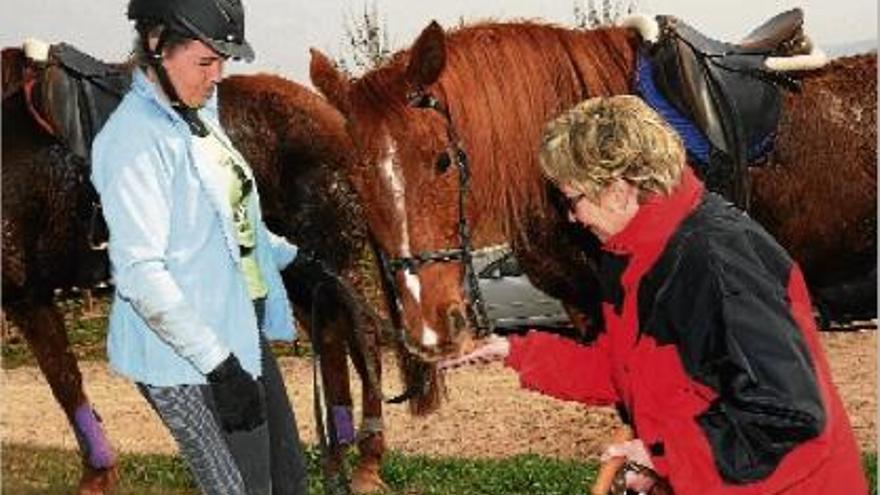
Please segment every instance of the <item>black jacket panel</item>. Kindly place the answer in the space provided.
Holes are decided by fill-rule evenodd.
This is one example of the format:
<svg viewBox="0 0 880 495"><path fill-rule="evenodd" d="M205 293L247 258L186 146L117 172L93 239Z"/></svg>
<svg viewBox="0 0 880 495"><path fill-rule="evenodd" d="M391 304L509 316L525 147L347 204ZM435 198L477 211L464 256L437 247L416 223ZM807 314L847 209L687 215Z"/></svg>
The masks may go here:
<svg viewBox="0 0 880 495"><path fill-rule="evenodd" d="M793 262L781 247L760 226L716 195L710 193L682 224L667 245L658 261L641 280L638 293L640 338L652 337L660 344L675 344L688 376L718 392L718 397L698 419L712 449L719 472L727 482L744 483L764 479L772 473L787 452L822 433L826 419L814 366L801 330L791 315L788 285Z"/></svg>

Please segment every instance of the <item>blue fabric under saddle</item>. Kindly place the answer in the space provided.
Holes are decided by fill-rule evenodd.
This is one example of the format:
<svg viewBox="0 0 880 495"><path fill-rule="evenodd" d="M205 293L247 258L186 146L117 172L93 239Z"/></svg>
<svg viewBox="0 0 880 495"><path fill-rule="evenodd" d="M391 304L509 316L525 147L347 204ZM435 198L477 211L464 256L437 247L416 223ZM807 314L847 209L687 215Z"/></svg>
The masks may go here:
<svg viewBox="0 0 880 495"><path fill-rule="evenodd" d="M671 126L675 129L683 141L689 156L694 165L705 167L709 162L711 147L710 143L702 131L688 118L684 115L664 97L654 83L653 68L648 57L644 53L639 52L637 63L637 70L635 84L635 89L645 102L650 106Z"/></svg>
<svg viewBox="0 0 880 495"><path fill-rule="evenodd" d="M637 69L635 83L635 90L642 99L658 113L679 134L686 148L689 159L693 165L704 171L709 163L712 146L708 139L698 126L667 100L661 93L654 81L654 71L649 58L646 54L640 51L637 60ZM747 153L747 159L749 163L757 162L765 156L772 148L775 135L771 134L758 139L755 143L749 143Z"/></svg>

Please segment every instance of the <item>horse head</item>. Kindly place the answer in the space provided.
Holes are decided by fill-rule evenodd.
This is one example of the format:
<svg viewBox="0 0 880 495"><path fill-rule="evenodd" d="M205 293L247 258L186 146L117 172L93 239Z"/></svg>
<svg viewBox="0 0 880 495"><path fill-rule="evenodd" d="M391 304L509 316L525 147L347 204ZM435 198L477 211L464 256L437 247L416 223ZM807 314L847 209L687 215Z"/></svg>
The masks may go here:
<svg viewBox="0 0 880 495"><path fill-rule="evenodd" d="M410 49L394 54L386 64L353 81L334 68L327 58L313 51L312 82L343 113L360 158L352 180L362 199L371 229L389 259L412 346L433 359L460 351L472 333L483 330L479 289L469 263L470 249L506 242L512 246L524 270L537 287L595 321L599 308L594 259L579 244L564 216L554 206L554 190L542 176L536 159L545 122L590 94L622 93L629 89L637 39L632 31L621 29L575 31L537 23L486 23L466 26L447 33L435 22L426 27Z"/></svg>
<svg viewBox="0 0 880 495"><path fill-rule="evenodd" d="M359 161L351 173L352 181L364 204L370 228L385 259L389 282L400 303L401 317L409 350L429 362L458 351L468 335L468 309L466 292L461 281L470 247L469 234L461 229L472 220L459 203L466 191L462 179L466 162L454 128L454 117L447 113L442 92L431 92L444 70L446 59L443 29L433 22L421 35L408 53L397 54L388 64L359 80L350 82L322 53L312 50L311 74L313 83L346 117L348 129L358 151Z"/></svg>

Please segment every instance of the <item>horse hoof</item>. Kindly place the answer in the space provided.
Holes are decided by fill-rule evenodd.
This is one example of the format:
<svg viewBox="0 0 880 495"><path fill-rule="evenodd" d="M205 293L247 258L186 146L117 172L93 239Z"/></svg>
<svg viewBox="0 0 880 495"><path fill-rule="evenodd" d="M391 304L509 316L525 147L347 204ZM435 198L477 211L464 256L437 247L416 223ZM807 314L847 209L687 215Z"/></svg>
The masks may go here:
<svg viewBox="0 0 880 495"><path fill-rule="evenodd" d="M116 485L118 480L118 474L115 466L105 469L96 469L86 465L76 493L78 495L103 495L111 492Z"/></svg>
<svg viewBox="0 0 880 495"><path fill-rule="evenodd" d="M369 468L359 467L352 473L350 487L352 492L359 495L380 493L386 491L387 487L379 475L378 468L373 469Z"/></svg>

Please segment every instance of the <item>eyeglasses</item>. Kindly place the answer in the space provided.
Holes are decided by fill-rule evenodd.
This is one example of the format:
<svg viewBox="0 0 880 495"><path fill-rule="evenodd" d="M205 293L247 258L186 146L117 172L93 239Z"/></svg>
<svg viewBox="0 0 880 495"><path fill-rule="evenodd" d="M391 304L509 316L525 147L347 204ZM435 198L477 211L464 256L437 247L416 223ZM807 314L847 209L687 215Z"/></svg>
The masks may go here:
<svg viewBox="0 0 880 495"><path fill-rule="evenodd" d="M575 215L577 211L577 207L581 200L585 199L586 195L587 194L581 193L574 196L569 196L565 195L564 197L567 202L569 212Z"/></svg>

